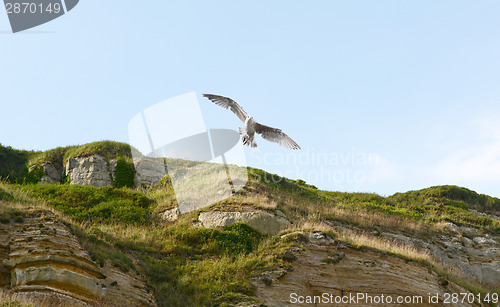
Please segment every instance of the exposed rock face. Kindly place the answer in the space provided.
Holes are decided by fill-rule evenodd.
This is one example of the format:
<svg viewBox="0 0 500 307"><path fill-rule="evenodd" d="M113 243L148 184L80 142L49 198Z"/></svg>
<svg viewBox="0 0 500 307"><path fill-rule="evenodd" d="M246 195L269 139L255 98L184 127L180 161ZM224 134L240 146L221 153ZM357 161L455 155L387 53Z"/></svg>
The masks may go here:
<svg viewBox="0 0 500 307"><path fill-rule="evenodd" d="M116 178L115 176L115 172L117 165L117 160L115 159L113 159L109 161L109 171L111 178L112 181L114 182Z"/></svg>
<svg viewBox="0 0 500 307"><path fill-rule="evenodd" d="M41 165L43 168L43 176L40 181L40 183L45 184L61 183L62 179L63 171L61 167L58 167L48 163L44 163Z"/></svg>
<svg viewBox="0 0 500 307"><path fill-rule="evenodd" d="M153 296L146 291L144 283L132 273L125 274L107 264L103 269L90 259L89 255L81 246L76 238L65 225L50 218L31 217L20 223L0 224L0 288L7 289L18 297L33 301L37 304L43 302L45 306L99 306L104 301L110 306L156 306Z"/></svg>
<svg viewBox="0 0 500 307"><path fill-rule="evenodd" d="M480 230L464 227L460 227L452 223L446 223L443 228L448 232L432 237L432 240L406 236L400 233L382 232L379 237L385 238L398 244L411 246L419 250L426 251L435 259L446 267L452 267L461 271L464 276L468 276L475 277L478 281L489 285L500 290L500 240L499 236L492 236L488 234L481 234ZM357 231L345 227L334 225L330 225L341 231Z"/></svg>
<svg viewBox="0 0 500 307"><path fill-rule="evenodd" d="M454 237L444 235L438 236L438 243L432 243L420 239L386 233L382 233L383 236L394 239L395 241L416 247L419 249L428 251L436 259L441 262L447 267L455 267L461 270L467 276L474 276L479 281L490 285L496 288L500 288L500 244L494 240L483 237L475 237L473 240L467 239L460 240Z"/></svg>
<svg viewBox="0 0 500 307"><path fill-rule="evenodd" d="M105 263L104 270L107 275L107 294L102 300L110 306L131 306L146 307L157 306L156 302L152 294L147 292L144 282L133 272L130 271L126 273L119 270L108 262Z"/></svg>
<svg viewBox="0 0 500 307"><path fill-rule="evenodd" d="M266 305L273 306L394 306L402 305L407 306L429 306L429 294L434 295L439 294L440 302L431 306L451 306L443 303L444 293L470 293L468 291L451 282L445 287L436 273L430 273L426 267L394 257L379 253L355 250L341 246L334 247L315 244L306 244L305 250L298 249L293 252L297 259L291 263L293 270L280 278L273 277L271 283L269 278L267 284L259 280L254 281L257 288L257 298ZM389 295L393 300L393 304L383 303L376 304L363 300L348 303L335 302L334 298L344 296L349 298L350 293L356 297L358 293L379 298L382 294L386 299ZM321 296L325 292L328 298L333 297L333 301L323 304L317 300L316 304L306 301L307 297ZM395 303L398 296L412 300L402 304ZM452 306L480 306L460 302ZM303 304L299 301L298 296L302 296ZM333 257L336 261L327 261Z"/></svg>
<svg viewBox="0 0 500 307"><path fill-rule="evenodd" d="M146 186L150 186L158 184L167 172L163 159L142 158L140 159L134 159L134 163L136 171L135 182L137 186L145 185Z"/></svg>
<svg viewBox="0 0 500 307"><path fill-rule="evenodd" d="M66 166L66 173L70 178L70 184L89 185L98 187L107 186L111 186L112 184L110 165L114 165L115 163L109 165L100 155L93 155L86 157L77 157L68 159Z"/></svg>
<svg viewBox="0 0 500 307"><path fill-rule="evenodd" d="M245 223L262 233L272 234L276 234L285 229L290 225L289 221L283 217L264 211L240 212L210 211L212 212L202 212L199 216L199 220L204 227L221 227L228 226L234 223L239 222Z"/></svg>
<svg viewBox="0 0 500 307"><path fill-rule="evenodd" d="M20 294L35 292L47 292L64 297L78 305L95 302L105 295L107 290L105 273L90 259L87 252L83 250L77 240L70 232L66 226L58 222L46 221L42 224L40 218L28 218L22 223L7 225L0 225L3 235L3 246L7 245L9 249L8 255L4 255L2 263L4 268L10 270L10 286L11 290Z"/></svg>
<svg viewBox="0 0 500 307"><path fill-rule="evenodd" d="M112 186L115 179L115 172L117 165L117 160L113 159L108 162L101 156L96 154L86 157L77 157L69 158L64 168L58 165L54 165L47 163L40 164L39 166L43 167L43 176L39 183L58 183L62 182L63 172L70 178L70 184L89 185L98 187L107 186ZM136 170L136 174L134 180L136 186L150 186L158 184L165 175L166 169L162 159L141 158L134 160Z"/></svg>

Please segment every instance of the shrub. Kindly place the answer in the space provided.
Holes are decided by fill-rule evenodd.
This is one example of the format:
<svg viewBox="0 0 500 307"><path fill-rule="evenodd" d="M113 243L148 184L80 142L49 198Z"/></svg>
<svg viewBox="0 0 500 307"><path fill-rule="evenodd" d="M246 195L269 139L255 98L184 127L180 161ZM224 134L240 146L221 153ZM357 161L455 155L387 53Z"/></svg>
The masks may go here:
<svg viewBox="0 0 500 307"><path fill-rule="evenodd" d="M102 202L85 212L86 215L88 215L88 219L97 219L103 222L107 223L111 223L117 221L125 223L144 224L148 222L150 217L149 210L139 206L131 200L110 200L112 201Z"/></svg>
<svg viewBox="0 0 500 307"><path fill-rule="evenodd" d="M66 147L57 147L57 148L46 151L33 154L29 161L30 165L34 165L38 164L47 163L54 165L63 165L63 160L66 153L69 150L75 149L78 146L68 146Z"/></svg>
<svg viewBox="0 0 500 307"><path fill-rule="evenodd" d="M115 180L114 182L114 186L119 188L122 187L134 187L135 168L133 163L128 161L122 157L117 158L117 163L114 175Z"/></svg>
<svg viewBox="0 0 500 307"><path fill-rule="evenodd" d="M193 250L197 250L208 253L219 254L237 255L242 253L247 254L251 252L258 244L262 238L261 234L246 224L236 223L227 227L223 230L206 228L192 228L179 234L176 238L181 242L193 248Z"/></svg>
<svg viewBox="0 0 500 307"><path fill-rule="evenodd" d="M38 166L34 166L31 170L28 171L23 179L23 183L26 184L35 184L39 182L43 176L44 171L43 166L39 165L36 165Z"/></svg>
<svg viewBox="0 0 500 307"><path fill-rule="evenodd" d="M0 200L6 201L10 201L14 200L14 197L9 193L0 188Z"/></svg>
<svg viewBox="0 0 500 307"><path fill-rule="evenodd" d="M21 183L25 175L28 171L27 164L30 156L33 152L26 151L13 149L11 146L5 147L0 144L0 178L5 179L12 183Z"/></svg>

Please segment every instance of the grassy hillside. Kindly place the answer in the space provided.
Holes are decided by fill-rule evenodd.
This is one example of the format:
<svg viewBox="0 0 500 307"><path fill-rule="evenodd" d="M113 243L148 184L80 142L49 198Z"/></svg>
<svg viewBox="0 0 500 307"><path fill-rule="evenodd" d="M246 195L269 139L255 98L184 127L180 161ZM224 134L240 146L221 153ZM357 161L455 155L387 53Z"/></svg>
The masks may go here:
<svg viewBox="0 0 500 307"><path fill-rule="evenodd" d="M279 236L262 235L245 224L235 224L222 229L205 229L194 225L199 212L183 214L174 223L160 220L158 213L177 204L168 179L159 187L150 189L74 186L65 184L51 185L22 184L10 180L0 183L0 222L7 223L24 218L26 214L49 212L65 222L71 229L94 260L102 265L107 259L124 271L133 270L141 275L161 306L231 306L239 302L254 302L255 289L251 282L252 278L265 278L270 271L285 275L293 259L289 251L292 246L301 246L305 239L299 235ZM444 231L441 224L448 222L477 229L492 234L500 234L500 223L496 220L471 213L470 208L498 214L500 200L455 186L441 186L384 197L368 193L349 193L322 191L300 180L290 180L249 167L249 182L241 191L223 201L203 210L230 210L248 207L270 210L278 209L284 212L293 224L293 229L286 232L291 233L295 230L322 230L348 246L372 249L421 263L438 272L445 279L454 280L476 292L489 292L493 290L459 276L455 276L423 253L411 248L393 245L383 240L364 236L340 234L323 225L330 223L353 226L366 231L390 231L425 239ZM87 146L59 148L45 153L25 153L9 150L11 164L4 172L15 170L28 161L62 161L68 157L98 152L108 158L119 156L128 157L126 147L108 142L97 142ZM190 163L178 163L180 168Z"/></svg>

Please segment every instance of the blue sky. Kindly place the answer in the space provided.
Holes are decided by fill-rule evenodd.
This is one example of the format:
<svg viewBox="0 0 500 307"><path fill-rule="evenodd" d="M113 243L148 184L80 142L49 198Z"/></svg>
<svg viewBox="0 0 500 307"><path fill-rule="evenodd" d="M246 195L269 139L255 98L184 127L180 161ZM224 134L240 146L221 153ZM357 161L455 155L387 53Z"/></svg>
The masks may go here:
<svg viewBox="0 0 500 307"><path fill-rule="evenodd" d="M28 31L12 34L6 13L0 13L0 86L1 98L0 143L17 148L40 150L107 139L128 142L127 126L132 117L146 108L171 97L194 91L198 94L206 125L211 128L235 128L240 124L235 116L201 98L201 93L215 93L233 98L261 123L281 128L302 146L302 152L290 152L260 138L258 150L246 150L249 165L293 178L301 178L325 190L374 192L384 195L441 184L455 184L498 197L500 193L500 35L500 1L330 1L108 1L82 0L71 12L53 21Z"/></svg>

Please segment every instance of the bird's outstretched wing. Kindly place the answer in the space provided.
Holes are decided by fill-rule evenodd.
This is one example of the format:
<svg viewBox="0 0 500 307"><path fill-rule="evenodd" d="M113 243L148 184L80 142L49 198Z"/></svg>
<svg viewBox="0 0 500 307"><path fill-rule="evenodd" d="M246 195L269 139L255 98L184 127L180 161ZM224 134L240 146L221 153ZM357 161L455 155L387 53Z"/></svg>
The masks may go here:
<svg viewBox="0 0 500 307"><path fill-rule="evenodd" d="M233 100L227 97L210 94L203 94L203 96L207 98L216 104L226 109L230 109L234 114L236 114L241 121L244 122L248 117L247 113Z"/></svg>
<svg viewBox="0 0 500 307"><path fill-rule="evenodd" d="M280 129L271 127L257 123L256 123L255 127L255 131L260 134L265 139L277 143L281 146L286 148L295 150L296 149L301 149L299 145L294 141Z"/></svg>

